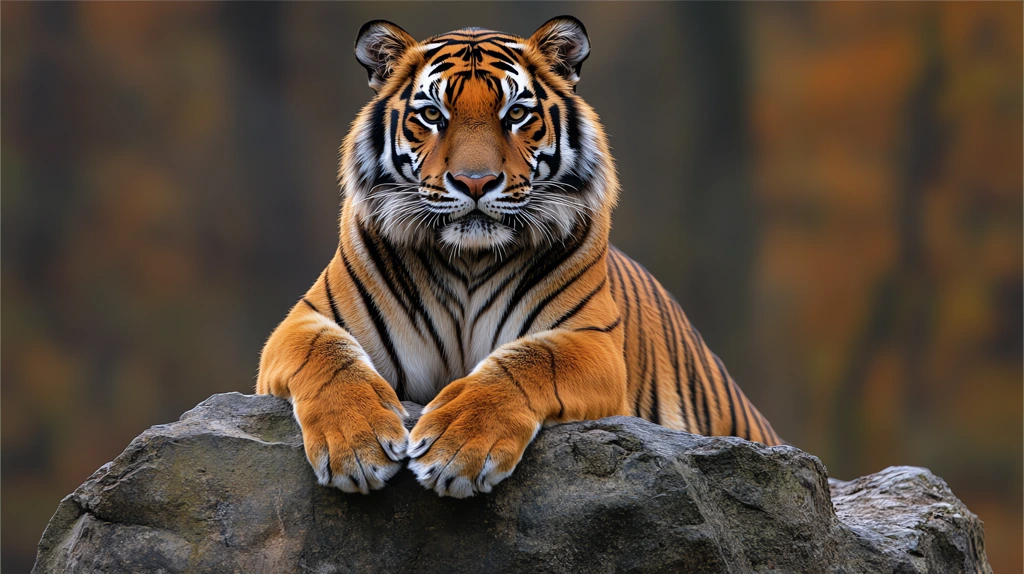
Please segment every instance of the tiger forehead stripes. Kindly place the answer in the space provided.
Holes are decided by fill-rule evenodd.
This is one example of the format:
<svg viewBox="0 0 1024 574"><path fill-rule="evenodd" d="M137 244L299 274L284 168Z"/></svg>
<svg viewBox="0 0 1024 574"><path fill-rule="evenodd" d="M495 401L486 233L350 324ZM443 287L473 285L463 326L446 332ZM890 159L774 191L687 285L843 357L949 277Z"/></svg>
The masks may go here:
<svg viewBox="0 0 1024 574"><path fill-rule="evenodd" d="M582 24L572 16L550 20L528 38L479 29L464 29L418 42L396 25L382 21L369 22L358 33L354 51L376 95L358 115L342 146L339 179L343 198L338 248L322 274L269 338L261 356L257 391L289 399L302 430L306 454L320 483L356 493L378 489L401 468L404 458L421 483L441 495L461 497L489 491L512 472L541 426L629 413L678 430L713 435L734 435L776 446L781 442L769 423L747 399L669 293L648 272L607 242L619 186L603 130L595 113L575 92L591 44ZM402 399L427 404L411 433L404 429Z"/></svg>
<svg viewBox="0 0 1024 574"><path fill-rule="evenodd" d="M528 165L533 177L543 179L550 175L562 176L559 145L560 136L565 137L570 157L579 147L579 133L561 133L580 123L570 101L562 103L568 116L564 129L561 122L562 106L557 102L549 102L548 90L559 94L560 86L545 86L542 78L536 77L536 66L525 61L522 46L515 38L503 35L485 34L448 35L431 41L423 57L429 62L411 83L418 90L412 96L413 106L438 105L446 117L473 106L478 116L505 117L508 109L516 103L527 109L523 118L508 122L510 133L521 136L518 157ZM460 106L460 99L464 96L473 102ZM409 121L418 123L413 114ZM413 134L406 132L405 136L412 138ZM472 122L478 118L465 118ZM547 126L557 126L549 131Z"/></svg>

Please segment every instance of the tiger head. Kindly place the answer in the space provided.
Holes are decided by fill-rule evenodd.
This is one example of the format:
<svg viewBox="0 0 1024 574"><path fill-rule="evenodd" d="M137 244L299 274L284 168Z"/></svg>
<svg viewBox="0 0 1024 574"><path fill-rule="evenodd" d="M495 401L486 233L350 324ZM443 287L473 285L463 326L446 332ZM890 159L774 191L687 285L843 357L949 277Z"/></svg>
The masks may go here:
<svg viewBox="0 0 1024 574"><path fill-rule="evenodd" d="M574 91L591 46L583 24L571 16L549 20L529 38L474 28L455 31L418 42L395 24L377 20L362 26L355 43L356 58L368 71L369 85L377 94L361 111L341 149L340 185L357 217L399 244L418 246L433 244L460 250L503 250L511 246L537 246L564 240L579 222L608 210L616 201L617 183L603 130L595 113Z"/></svg>

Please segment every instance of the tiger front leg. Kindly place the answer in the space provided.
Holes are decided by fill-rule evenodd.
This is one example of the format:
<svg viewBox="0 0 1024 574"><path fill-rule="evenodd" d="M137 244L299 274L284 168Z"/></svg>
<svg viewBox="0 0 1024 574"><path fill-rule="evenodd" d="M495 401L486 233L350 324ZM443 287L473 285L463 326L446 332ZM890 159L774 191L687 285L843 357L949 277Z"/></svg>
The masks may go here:
<svg viewBox="0 0 1024 574"><path fill-rule="evenodd" d="M274 332L263 351L256 392L287 398L292 402L295 416L301 428L306 455L320 484L337 487L346 492L368 493L381 487L402 467L409 436L402 422L406 413L393 389L376 371L355 339L327 317L300 303Z"/></svg>
<svg viewBox="0 0 1024 574"><path fill-rule="evenodd" d="M490 492L495 485L511 474L542 425L625 414L625 368L621 353L616 350L615 337L599 329L583 329L575 331L550 331L523 338L497 349L469 375L450 384L424 408L424 414L410 433L409 466L421 484L443 496L462 498L481 492Z"/></svg>

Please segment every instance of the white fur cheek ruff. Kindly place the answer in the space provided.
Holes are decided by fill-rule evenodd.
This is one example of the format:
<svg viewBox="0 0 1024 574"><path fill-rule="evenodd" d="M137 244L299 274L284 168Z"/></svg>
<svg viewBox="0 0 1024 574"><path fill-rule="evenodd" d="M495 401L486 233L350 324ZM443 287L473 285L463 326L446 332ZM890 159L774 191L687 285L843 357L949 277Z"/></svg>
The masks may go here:
<svg viewBox="0 0 1024 574"><path fill-rule="evenodd" d="M585 200L592 210L599 210L604 203L611 201L613 205L616 200L613 182L609 181L606 175L609 166L605 165L606 158L602 152L604 142L600 127L595 125L590 118L581 114L579 123L581 152L577 160L577 165L574 169L579 173L585 175L588 182L589 192ZM611 195L607 194L610 188L612 191ZM614 167L610 170L614 174Z"/></svg>

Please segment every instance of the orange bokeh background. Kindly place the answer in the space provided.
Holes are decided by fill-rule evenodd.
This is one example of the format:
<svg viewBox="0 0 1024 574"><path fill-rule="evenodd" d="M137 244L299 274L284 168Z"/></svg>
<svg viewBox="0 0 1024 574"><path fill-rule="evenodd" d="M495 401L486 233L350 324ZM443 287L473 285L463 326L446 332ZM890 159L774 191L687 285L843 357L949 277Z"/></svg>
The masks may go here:
<svg viewBox="0 0 1024 574"><path fill-rule="evenodd" d="M3 3L0 21L2 240L2 567L28 571L43 528L60 500L149 425L167 422L214 392L252 391L259 348L274 326L320 272L335 248L338 195L335 181L337 146L370 91L350 49L360 24L375 17L393 20L419 38L471 24L526 35L551 16L569 12L586 23L594 47L578 89L604 119L624 185L612 240L665 282L746 391L786 439L820 457L833 476L848 479L900 463L931 467L984 520L989 555L996 572L1022 571L1022 260L1023 132L1022 3L587 3L579 4L459 3Z"/></svg>

